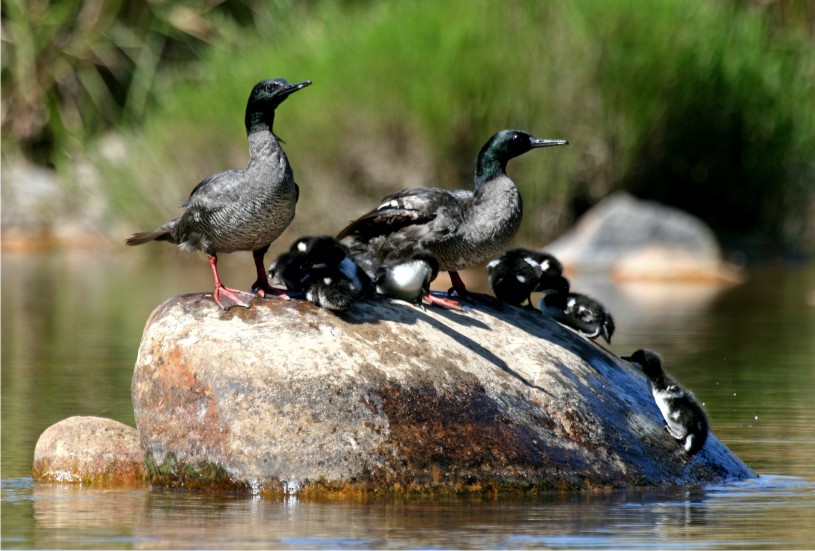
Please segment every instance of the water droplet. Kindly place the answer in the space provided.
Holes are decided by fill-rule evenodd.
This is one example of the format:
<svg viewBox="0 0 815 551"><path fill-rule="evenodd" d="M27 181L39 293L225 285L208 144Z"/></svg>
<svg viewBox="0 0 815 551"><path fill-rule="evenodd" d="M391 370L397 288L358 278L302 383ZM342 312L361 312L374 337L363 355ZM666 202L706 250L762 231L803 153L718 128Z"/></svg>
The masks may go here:
<svg viewBox="0 0 815 551"><path fill-rule="evenodd" d="M299 493L300 489L300 485L298 480L292 479L293 480L283 481L283 490L286 495L295 495Z"/></svg>
<svg viewBox="0 0 815 551"><path fill-rule="evenodd" d="M262 489L262 485L261 481L256 479L249 480L249 484L252 495L258 495Z"/></svg>

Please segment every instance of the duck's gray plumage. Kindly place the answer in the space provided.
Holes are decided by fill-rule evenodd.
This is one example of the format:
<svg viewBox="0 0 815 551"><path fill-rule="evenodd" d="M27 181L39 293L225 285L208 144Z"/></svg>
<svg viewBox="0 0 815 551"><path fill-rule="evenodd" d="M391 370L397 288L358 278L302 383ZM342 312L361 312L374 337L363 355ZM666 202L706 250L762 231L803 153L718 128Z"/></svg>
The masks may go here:
<svg viewBox="0 0 815 551"><path fill-rule="evenodd" d="M381 240L389 241L391 248L413 247L431 252L438 260L440 269L451 272L461 270L490 258L502 250L518 230L522 216L522 200L516 185L505 173L506 164L510 159L536 147L567 144L562 140L542 140L522 131L504 130L493 135L478 155L474 190L429 188L414 188L401 191L383 199L377 208L357 219L339 233L338 238L349 238L369 244L375 249L382 249Z"/></svg>
<svg viewBox="0 0 815 551"><path fill-rule="evenodd" d="M228 170L206 178L195 187L183 205L185 212L179 217L164 224L155 230L136 234L125 242L129 245L136 245L155 240L170 241L186 251L201 251L209 256L216 280L216 301L223 306L218 296L221 290L235 291L222 287L217 276L217 254L239 251L253 251L258 277L253 287L263 292L272 292L264 275L263 256L271 243L279 237L293 219L299 192L290 164L278 138L273 132L275 108L292 93L310 85L310 80L293 85L282 79L269 79L255 85L247 103L245 123L249 148L249 160L245 168ZM239 300L237 304L248 306L248 302Z"/></svg>
<svg viewBox="0 0 815 551"><path fill-rule="evenodd" d="M294 217L299 190L286 154L272 130L275 109L278 103L270 103L259 90L270 83L292 86L281 79L260 82L254 88L247 107L246 128L249 147L249 160L246 168L229 170L206 178L195 187L183 205L186 210L181 216L163 225L154 231L137 234L127 241L130 246L153 240L165 240L178 244L182 250L203 252L211 254L258 250L269 246L285 229ZM306 87L309 82L294 86Z"/></svg>

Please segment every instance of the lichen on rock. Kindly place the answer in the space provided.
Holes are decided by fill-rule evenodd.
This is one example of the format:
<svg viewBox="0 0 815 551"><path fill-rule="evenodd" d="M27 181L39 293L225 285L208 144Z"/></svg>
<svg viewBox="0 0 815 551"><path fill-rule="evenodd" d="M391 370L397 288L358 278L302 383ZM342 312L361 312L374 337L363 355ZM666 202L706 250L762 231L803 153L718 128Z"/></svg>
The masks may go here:
<svg viewBox="0 0 815 551"><path fill-rule="evenodd" d="M56 423L44 431L36 443L33 466L33 478L40 480L65 483L75 483L99 485L143 485L146 480L146 471L144 463L144 452L141 447L136 429L110 419L85 416L75 416Z"/></svg>
<svg viewBox="0 0 815 551"><path fill-rule="evenodd" d="M662 429L661 417L643 376L600 346L528 309L508 307L500 311L484 307L472 316L386 300L361 301L340 316L302 301L256 300L251 309L220 310L205 294L171 298L154 311L145 329L133 377L132 394L141 444L147 456L147 473L153 484L221 488L254 493L340 496L359 493L398 493L523 492L698 483L755 476L712 434L702 453L688 460Z"/></svg>

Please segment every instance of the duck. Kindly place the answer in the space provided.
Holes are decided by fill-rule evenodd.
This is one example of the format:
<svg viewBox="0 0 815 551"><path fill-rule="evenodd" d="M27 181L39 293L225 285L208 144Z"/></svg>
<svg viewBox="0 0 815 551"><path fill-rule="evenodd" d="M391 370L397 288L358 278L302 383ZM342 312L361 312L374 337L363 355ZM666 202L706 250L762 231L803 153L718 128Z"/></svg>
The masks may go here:
<svg viewBox="0 0 815 551"><path fill-rule="evenodd" d="M545 294L539 301L539 308L543 314L551 317L563 324L576 330L585 336L594 340L600 335L610 344L615 328L613 317L603 305L594 299L586 295L574 292L559 292Z"/></svg>
<svg viewBox="0 0 815 551"><path fill-rule="evenodd" d="M367 246L372 250L427 250L438 260L439 270L448 272L452 285L451 292L455 291L459 298L478 298L477 294L468 291L458 272L482 262L500 253L518 231L523 211L520 191L505 171L508 161L533 149L569 144L567 140L538 138L525 131L505 129L495 133L482 147L477 157L473 189L447 189L424 187L406 189L385 197L376 208L355 219L337 234L338 239ZM429 303L449 307L451 302L428 293L425 298ZM398 255L403 258L409 256L409 252L403 252Z"/></svg>
<svg viewBox="0 0 815 551"><path fill-rule="evenodd" d="M208 258L214 280L214 300L224 311L236 306L249 308L256 295L288 298L285 293L269 285L264 264L264 257L270 246L292 222L299 196L299 189L281 142L273 132L275 111L290 95L311 85L311 80L292 84L282 78L262 80L253 87L248 100L244 120L249 148L249 159L245 168L228 170L208 177L195 187L183 205L184 214L151 231L136 233L126 240L126 245L133 246L153 241L166 241L177 245L183 252L202 251ZM251 292L226 287L221 281L218 271L218 254L251 250L257 275Z"/></svg>
<svg viewBox="0 0 815 551"><path fill-rule="evenodd" d="M369 294L371 290L371 282L367 275L352 259L346 247L330 236L306 236L297 239L290 247L289 251L281 255L269 266L268 277L272 280L284 284L290 293L302 295L317 306L336 311L346 311L354 301Z"/></svg>
<svg viewBox="0 0 815 551"><path fill-rule="evenodd" d="M435 256L427 251L417 251L406 258L388 258L378 267L375 279L376 292L382 295L393 297L422 307L424 298L430 294L430 284L438 276L439 264Z"/></svg>
<svg viewBox="0 0 815 551"><path fill-rule="evenodd" d="M663 369L662 360L659 354L648 349L639 349L630 356L620 358L631 363L640 369L649 379L652 394L666 424L665 429L681 446L685 453L689 456L693 456L703 448L709 432L709 423L706 415L702 407L691 392L683 387Z"/></svg>
<svg viewBox="0 0 815 551"><path fill-rule="evenodd" d="M489 262L486 266L490 286L494 294L500 301L514 305L521 305L525 302L528 307L533 308L531 297L531 292L552 291L569 293L569 282L562 276L563 270L562 264L551 254L528 248L515 248L505 252L499 257Z"/></svg>

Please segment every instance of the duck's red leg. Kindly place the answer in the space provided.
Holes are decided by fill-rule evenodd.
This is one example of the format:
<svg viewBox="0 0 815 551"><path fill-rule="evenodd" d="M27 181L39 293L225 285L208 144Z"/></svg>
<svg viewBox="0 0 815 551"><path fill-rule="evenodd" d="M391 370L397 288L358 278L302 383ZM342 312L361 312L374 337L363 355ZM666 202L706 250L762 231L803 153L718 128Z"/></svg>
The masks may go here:
<svg viewBox="0 0 815 551"><path fill-rule="evenodd" d="M220 280L217 268L217 255L208 255L209 262L213 273L215 286L213 297L216 302L222 309L227 310L232 307L239 306L249 308L255 295L252 293L226 287Z"/></svg>
<svg viewBox="0 0 815 551"><path fill-rule="evenodd" d="M463 281L457 272L458 271L448 271L452 284L452 288L447 292L451 295L454 290L460 299L484 303L485 304L497 309L503 309L502 303L497 299L491 295L480 293L475 293L467 290Z"/></svg>
<svg viewBox="0 0 815 551"><path fill-rule="evenodd" d="M257 273L257 279L251 288L257 291L261 297L274 296L286 300L290 300L290 298L284 291L272 287L269 283L267 273L264 264L264 257L268 247L253 251L253 257Z"/></svg>

